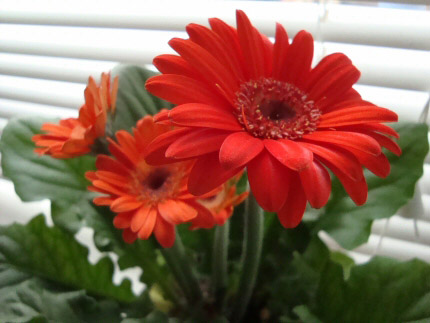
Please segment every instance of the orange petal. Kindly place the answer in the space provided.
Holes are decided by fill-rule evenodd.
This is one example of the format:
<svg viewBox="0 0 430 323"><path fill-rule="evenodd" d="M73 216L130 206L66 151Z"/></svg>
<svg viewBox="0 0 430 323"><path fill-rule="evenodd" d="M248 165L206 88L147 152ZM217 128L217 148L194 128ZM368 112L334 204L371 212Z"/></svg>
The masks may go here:
<svg viewBox="0 0 430 323"><path fill-rule="evenodd" d="M183 223L189 221L197 216L197 211L192 207L188 204L182 201L178 200L168 200L163 203L158 204L158 210L163 218L167 221L173 224L178 224Z"/></svg>
<svg viewBox="0 0 430 323"><path fill-rule="evenodd" d="M138 208L142 205L142 202L135 200L137 199L133 196L125 195L116 199L111 205L111 210L114 212L125 212L134 210Z"/></svg>

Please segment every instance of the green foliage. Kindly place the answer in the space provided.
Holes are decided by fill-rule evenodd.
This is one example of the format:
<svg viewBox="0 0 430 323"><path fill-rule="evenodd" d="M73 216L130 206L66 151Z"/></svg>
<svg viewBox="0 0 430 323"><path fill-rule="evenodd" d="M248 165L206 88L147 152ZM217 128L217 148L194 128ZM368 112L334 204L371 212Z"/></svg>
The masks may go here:
<svg viewBox="0 0 430 323"><path fill-rule="evenodd" d="M430 266L423 262L416 260L403 263L395 260L377 257L368 263L352 268L349 279L345 280L341 266L331 262L323 269L315 298L309 307L312 313L324 322L407 322L421 320L430 320ZM300 317L304 319L299 311Z"/></svg>
<svg viewBox="0 0 430 323"><path fill-rule="evenodd" d="M159 256L158 247L158 243L151 239L147 241L143 241L139 240L132 244L128 244L123 241L120 230L114 228L112 224L113 214L107 207L98 207L84 202L65 207L58 206L61 203L54 203L52 207L52 216L56 224L71 231L75 228L85 225L94 229L94 237L95 245L102 251L113 251L119 256L118 263L121 269L125 269L137 266L143 269L143 273L139 279L149 287L158 282L161 286L163 291L169 294L163 295L171 299L175 296L168 292L174 284L167 269L165 263L156 261Z"/></svg>
<svg viewBox="0 0 430 323"><path fill-rule="evenodd" d="M112 77L119 76L119 86L117 98L116 112L113 123L113 131L115 131L123 129L129 131L135 126L137 121L149 113L153 115L164 108L169 109L171 105L147 92L145 88L145 82L150 77L157 74L136 65L120 64L115 67L112 71Z"/></svg>
<svg viewBox="0 0 430 323"><path fill-rule="evenodd" d="M52 322L73 323L80 322L84 323L99 322L114 323L119 322L121 313L118 304L113 301L107 300L98 300L89 296L83 291L70 291L64 290L53 284L41 279L32 277L16 269L0 266L0 317L2 322Z"/></svg>
<svg viewBox="0 0 430 323"><path fill-rule="evenodd" d="M72 235L54 227L47 227L42 216L38 216L26 225L15 224L5 227L0 227L0 316L2 321L9 322L116 322L120 320L121 309L118 301L126 304L136 299L130 290L130 281L124 281L119 287L112 283L113 265L110 259L106 257L93 265L88 262L88 251L76 241Z"/></svg>
<svg viewBox="0 0 430 323"><path fill-rule="evenodd" d="M403 152L402 156L398 157L390 153L386 153L391 163L391 174L384 180L366 171L366 178L369 189L368 200L365 205L358 207L352 201L346 193L338 180L333 180L332 191L332 198L324 209L322 215L316 223L314 229L315 233L321 230L325 231L344 247L348 249L352 249L367 241L370 234L371 225L373 220L392 216L399 208L403 206L412 198L416 183L423 173L423 163L429 147L427 138L428 128L424 124L400 123L393 126L400 134L399 144Z"/></svg>
<svg viewBox="0 0 430 323"><path fill-rule="evenodd" d="M124 302L130 302L135 298L131 291L129 281L125 281L119 286L114 285L112 281L113 271L112 261L108 257L104 257L95 265L90 264L87 259L88 253L87 249L78 243L73 236L55 227L48 228L44 222L44 218L41 214L26 225L14 224L7 227L0 227L0 251L1 263L4 268L17 268L21 271L69 286L76 289L84 289L92 295L112 298Z"/></svg>

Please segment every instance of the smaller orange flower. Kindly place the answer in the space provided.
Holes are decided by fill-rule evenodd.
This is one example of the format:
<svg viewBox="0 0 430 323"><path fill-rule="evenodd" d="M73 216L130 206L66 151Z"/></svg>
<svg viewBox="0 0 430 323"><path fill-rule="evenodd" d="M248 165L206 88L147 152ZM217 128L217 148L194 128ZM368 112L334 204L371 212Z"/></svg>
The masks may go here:
<svg viewBox="0 0 430 323"><path fill-rule="evenodd" d="M243 171L242 171L219 187L215 195L210 196L206 198L199 199L198 202L212 212L213 216L212 218L204 218L199 216L192 220L192 224L190 229L207 228L211 228L216 225L222 226L232 215L235 207L244 201L250 193L247 191L237 195L236 188L237 184L243 175Z"/></svg>
<svg viewBox="0 0 430 323"><path fill-rule="evenodd" d="M175 225L191 221L196 217L200 217L214 221L212 213L205 207L198 203L198 199L205 198L210 195L198 197L191 195L187 189L187 184L189 173L194 161L190 160L170 163L162 166L151 166L146 163L143 153L146 147L155 137L169 133L172 128L167 125L154 124L152 116L146 116L138 122L137 128L133 129L133 135L125 131L117 131L116 136L118 143L109 138L109 149L113 156L99 155L96 162L97 172L87 172L86 177L93 183L88 189L108 195L94 199L95 205L107 205L117 214L114 219L114 226L119 229L124 229L123 237L126 242L131 243L138 239L148 239L153 233L160 244L167 248L173 246L175 239Z"/></svg>
<svg viewBox="0 0 430 323"><path fill-rule="evenodd" d="M50 155L55 158L71 158L83 155L89 153L95 143L97 138L104 137L108 117L108 113L115 113L116 98L118 87L118 77L115 78L112 87L109 73L102 73L100 85L97 85L94 79L90 76L88 84L84 92L85 102L80 109L78 118L71 118L60 120L59 124L46 123L40 129L48 133L35 135L32 139L35 143L37 147L34 151L40 155Z"/></svg>

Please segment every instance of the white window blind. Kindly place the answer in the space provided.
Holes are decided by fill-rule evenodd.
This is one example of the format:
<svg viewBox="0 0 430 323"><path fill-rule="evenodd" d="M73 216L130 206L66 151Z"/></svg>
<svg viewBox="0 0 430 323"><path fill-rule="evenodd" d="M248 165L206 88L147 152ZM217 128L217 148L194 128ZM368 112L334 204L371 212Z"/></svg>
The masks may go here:
<svg viewBox="0 0 430 323"><path fill-rule="evenodd" d="M371 0L367 5L347 4L336 1L303 2L247 1L111 1L52 1L44 0L32 1L0 0L0 132L10 117L21 115L37 115L67 117L76 116L83 99L83 91L89 75L98 78L101 72L109 70L119 62L142 64L150 67L154 55L173 52L166 43L173 37L186 37L185 26L191 22L208 25L207 18L218 17L235 25L235 9L243 9L256 27L270 37L274 36L276 22L283 24L292 38L301 28L309 31L316 37L314 64L327 54L340 51L346 53L363 74L356 88L365 99L396 111L403 121L419 121L429 103L430 85L430 4L428 0L394 1L396 9ZM423 177L420 181L413 201L391 219L375 221L369 242L348 253L358 262L362 262L377 254L403 259L415 257L430 262L430 159L427 158ZM11 183L3 178L0 183L1 222L24 221L36 213L50 211L47 202L23 204L15 194ZM332 239L322 232L321 237L331 248L341 249Z"/></svg>

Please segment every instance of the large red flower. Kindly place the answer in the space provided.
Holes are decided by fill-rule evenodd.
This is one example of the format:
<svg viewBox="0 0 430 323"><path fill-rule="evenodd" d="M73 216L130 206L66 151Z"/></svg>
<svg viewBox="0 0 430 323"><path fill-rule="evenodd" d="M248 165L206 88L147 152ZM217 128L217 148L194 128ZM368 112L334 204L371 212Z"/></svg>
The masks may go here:
<svg viewBox="0 0 430 323"><path fill-rule="evenodd" d="M200 203L198 199L204 199L213 195L215 191L210 192L207 196L196 197L187 191L187 183L189 172L194 162L190 161L177 162L161 166L151 166L146 163L143 157L143 152L150 141L156 137L170 132L171 126L154 124L152 116L147 116L138 122L137 126L133 131L133 135L125 131L117 131L116 136L118 143L109 138L109 149L113 156L99 155L96 162L97 172L87 172L86 176L92 183L90 190L102 193L108 196L96 197L93 202L97 205L107 205L117 214L114 220L114 226L119 229L124 229L123 237L126 242L131 243L138 239L147 239L154 233L156 238L163 247L170 247L174 244L175 236L175 225L199 219L200 227L212 227L215 222L213 213Z"/></svg>
<svg viewBox="0 0 430 323"><path fill-rule="evenodd" d="M399 137L395 130L381 123L397 121L397 114L365 101L352 87L361 74L344 54L336 53L323 58L316 67L311 68L313 53L313 37L305 31L298 32L291 44L284 28L278 24L274 43L255 29L242 11L237 11L237 30L216 18L209 20L211 28L193 24L186 26L190 39L172 39L169 44L179 55L162 55L155 58L154 63L163 74L149 79L146 86L150 92L177 105L174 109L159 116L156 121L178 125L183 128L155 140L146 151L149 162L162 163L164 156L178 160L196 157L197 161L191 171L188 187L193 194L200 195L214 188L246 167L252 192L261 206L267 210L277 212L281 223L286 227L294 227L300 222L307 202L318 209L327 203L331 189L331 181L328 169L338 178L356 204L361 205L367 200L367 186L362 169L362 165L382 178L389 174L390 166L386 157L381 151L381 146L399 155L401 151L399 146L387 136Z"/></svg>
<svg viewBox="0 0 430 323"><path fill-rule="evenodd" d="M47 131L47 134L34 135L32 139L37 147L34 151L41 155L50 155L55 158L71 158L83 155L91 152L97 138L104 137L108 114L115 112L116 97L118 86L118 78L115 79L111 87L110 74L103 73L101 79L100 85L97 85L94 79L90 76L89 81L84 93L85 97L85 102L80 109L78 118L71 118L60 120L59 124L45 123L40 130Z"/></svg>

